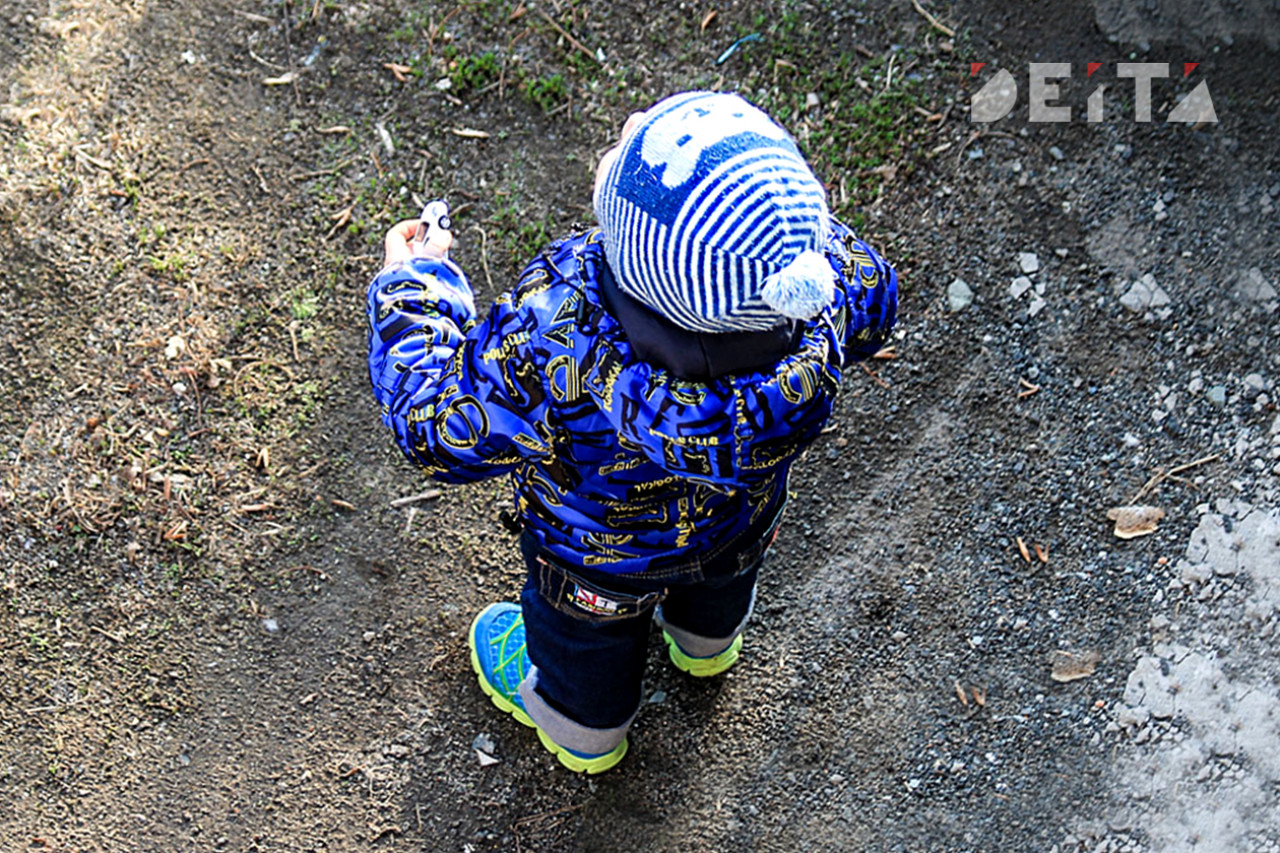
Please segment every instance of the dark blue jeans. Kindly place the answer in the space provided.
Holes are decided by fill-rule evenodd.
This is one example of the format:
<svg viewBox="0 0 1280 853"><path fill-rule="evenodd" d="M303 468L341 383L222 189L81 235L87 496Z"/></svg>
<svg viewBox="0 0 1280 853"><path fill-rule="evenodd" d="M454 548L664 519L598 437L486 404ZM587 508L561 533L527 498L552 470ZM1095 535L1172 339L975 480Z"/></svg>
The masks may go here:
<svg viewBox="0 0 1280 853"><path fill-rule="evenodd" d="M558 712L586 727L606 729L624 725L634 716L640 702L650 625L655 608L661 604L663 621L674 627L705 638L728 637L740 630L751 608L758 572L777 527L775 519L760 538L747 538L752 544L705 561L693 560L666 570L628 575L611 574L583 567L563 565L539 547L535 538L527 532L521 535L521 547L529 572L521 597L528 653L538 672L536 693Z"/></svg>

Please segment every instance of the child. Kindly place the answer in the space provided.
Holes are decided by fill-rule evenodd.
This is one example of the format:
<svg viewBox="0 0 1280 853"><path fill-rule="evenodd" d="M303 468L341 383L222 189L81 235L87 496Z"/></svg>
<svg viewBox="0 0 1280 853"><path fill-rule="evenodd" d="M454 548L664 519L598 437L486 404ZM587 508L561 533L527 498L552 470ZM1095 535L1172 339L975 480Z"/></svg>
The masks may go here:
<svg viewBox="0 0 1280 853"><path fill-rule="evenodd" d="M674 665L697 678L720 674L736 663L755 596L757 574L783 514L789 467L826 424L844 367L880 349L895 319L897 282L893 268L828 214L824 191L787 134L763 113L735 95L693 92L676 95L627 120L619 144L601 159L593 196L600 228L555 242L529 264L515 288L499 297L484 320L477 316L464 280L438 260L415 258L409 244L419 222L402 222L387 233L385 267L369 286L370 373L384 418L406 455L440 480L458 483L511 472L528 574L519 604L496 603L477 615L469 635L473 668L494 704L536 730L542 743L569 769L596 774L615 765L627 751L626 733L639 707L650 621L657 618ZM439 257L447 240L428 250Z"/></svg>

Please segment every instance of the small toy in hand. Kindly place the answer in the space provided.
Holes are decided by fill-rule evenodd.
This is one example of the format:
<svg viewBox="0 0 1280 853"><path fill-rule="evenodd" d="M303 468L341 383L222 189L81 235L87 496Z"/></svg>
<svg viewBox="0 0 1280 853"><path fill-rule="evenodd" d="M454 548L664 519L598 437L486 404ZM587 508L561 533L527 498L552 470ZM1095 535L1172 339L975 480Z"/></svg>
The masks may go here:
<svg viewBox="0 0 1280 853"><path fill-rule="evenodd" d="M447 258L449 248L452 242L452 222L447 201L437 199L429 202L424 206L420 218L421 222L413 242L413 254L419 256Z"/></svg>

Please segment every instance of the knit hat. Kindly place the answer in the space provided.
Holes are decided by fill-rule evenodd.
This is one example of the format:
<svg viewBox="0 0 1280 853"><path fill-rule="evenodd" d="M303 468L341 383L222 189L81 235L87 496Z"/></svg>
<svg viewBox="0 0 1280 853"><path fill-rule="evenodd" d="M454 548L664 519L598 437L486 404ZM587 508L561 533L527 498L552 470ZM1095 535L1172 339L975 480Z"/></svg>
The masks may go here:
<svg viewBox="0 0 1280 853"><path fill-rule="evenodd" d="M829 228L825 193L788 134L764 113L734 94L690 92L672 96L653 106L623 142L617 158L596 188L594 204L609 264L624 292L688 331L717 333L767 330L791 319L807 320L818 314L834 298L834 273L822 252Z"/></svg>

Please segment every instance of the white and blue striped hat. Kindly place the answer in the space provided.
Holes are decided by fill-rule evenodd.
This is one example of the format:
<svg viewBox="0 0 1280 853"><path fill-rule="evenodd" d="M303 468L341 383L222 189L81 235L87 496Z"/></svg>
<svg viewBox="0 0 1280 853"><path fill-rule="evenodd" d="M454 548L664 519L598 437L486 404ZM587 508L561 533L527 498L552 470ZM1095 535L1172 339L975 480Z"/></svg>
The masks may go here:
<svg viewBox="0 0 1280 853"><path fill-rule="evenodd" d="M692 91L667 98L649 109L638 126L623 141L619 155L595 190L594 207L602 229L607 260L622 290L686 330L715 333L768 330L787 319L810 319L834 299L834 273L822 252L829 228L825 192L788 134L764 113L736 95Z"/></svg>

